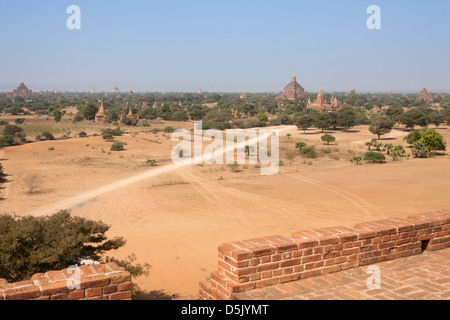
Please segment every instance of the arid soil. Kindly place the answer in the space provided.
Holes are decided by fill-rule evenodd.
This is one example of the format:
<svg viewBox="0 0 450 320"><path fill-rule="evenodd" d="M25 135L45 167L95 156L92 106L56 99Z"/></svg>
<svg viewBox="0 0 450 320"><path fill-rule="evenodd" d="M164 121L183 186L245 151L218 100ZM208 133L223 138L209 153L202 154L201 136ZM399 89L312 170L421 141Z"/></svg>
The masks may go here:
<svg viewBox="0 0 450 320"><path fill-rule="evenodd" d="M20 215L48 213L60 209L70 209L74 215L102 221L111 225L110 236L123 236L127 241L127 245L113 254L121 259L134 252L140 263L149 263L152 267L147 278L139 278L138 283L148 294L143 298L162 298L174 295L195 295L198 291L198 283L217 268L217 247L220 243L274 234L288 236L293 232L305 229L340 225L349 226L359 222L390 217L403 217L420 212L450 208L450 158L446 153L427 159L402 158L398 162L388 158L386 163L353 165L349 160L355 155L362 154L368 150L364 143L374 137L364 125L346 132L334 130L327 131L338 139L330 146L322 144L320 131L311 129L304 133L292 127L280 134L281 167L278 174L273 176L260 176L260 169L251 164L241 165L236 170L226 165L193 165L163 170L173 164L169 155L176 142L170 141L170 134L152 133L121 136L116 139L127 143L125 151L110 152L111 142L104 141L100 136L74 139L40 142L5 148L0 151L0 160L8 175L0 190L0 212ZM299 140L316 146L318 157L313 160L300 157L294 144ZM397 129L381 139L384 143L408 145L402 139L408 132ZM437 129L450 142L450 127ZM158 166L149 167L146 159L156 159ZM191 123L183 123L176 127L193 128ZM141 178L123 183L133 176Z"/></svg>

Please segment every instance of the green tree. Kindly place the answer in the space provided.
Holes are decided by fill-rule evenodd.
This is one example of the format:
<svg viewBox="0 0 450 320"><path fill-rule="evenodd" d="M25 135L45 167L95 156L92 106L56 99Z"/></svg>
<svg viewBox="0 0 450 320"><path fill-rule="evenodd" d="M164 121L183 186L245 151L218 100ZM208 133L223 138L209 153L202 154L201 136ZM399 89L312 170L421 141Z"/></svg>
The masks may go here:
<svg viewBox="0 0 450 320"><path fill-rule="evenodd" d="M333 142L337 139L335 137L329 134L326 134L321 137L321 140L327 143L328 146L331 143L329 142Z"/></svg>
<svg viewBox="0 0 450 320"><path fill-rule="evenodd" d="M395 123L395 122L386 116L379 116L373 120L369 127L369 131L374 134L377 135L378 139L380 139L381 135L384 135L390 132L391 132L392 129Z"/></svg>
<svg viewBox="0 0 450 320"><path fill-rule="evenodd" d="M98 111L98 107L92 102L90 102L82 108L82 115L84 119L89 120L95 120L95 116Z"/></svg>
<svg viewBox="0 0 450 320"><path fill-rule="evenodd" d="M60 122L62 118L62 114L61 110L57 109L53 111L53 116L56 123L59 123Z"/></svg>
<svg viewBox="0 0 450 320"><path fill-rule="evenodd" d="M353 109L354 108L346 107L337 112L337 125L343 127L345 132L346 131L354 126L355 126L357 114Z"/></svg>
<svg viewBox="0 0 450 320"><path fill-rule="evenodd" d="M331 127L333 125L333 121L332 117L329 112L325 112L317 115L314 119L314 126L322 130L322 132L327 129Z"/></svg>
<svg viewBox="0 0 450 320"><path fill-rule="evenodd" d="M403 113L404 112L402 107L398 105L397 106L393 106L388 108L385 112L386 116L387 116L393 121L396 123L400 121L401 116Z"/></svg>
<svg viewBox="0 0 450 320"><path fill-rule="evenodd" d="M407 127L405 128L409 128L413 131L415 126L426 126L427 124L427 118L425 114L420 110L416 108L409 110L403 114L402 114L400 118L400 122L404 124Z"/></svg>
<svg viewBox="0 0 450 320"><path fill-rule="evenodd" d="M304 133L306 133L306 130L313 125L313 118L311 115L307 114L308 115L305 115L294 118L294 124L300 129L304 130Z"/></svg>
<svg viewBox="0 0 450 320"><path fill-rule="evenodd" d="M412 150L412 154L417 158L428 158L430 154L430 151L422 141L416 141L415 143L414 141L414 146Z"/></svg>
<svg viewBox="0 0 450 320"><path fill-rule="evenodd" d="M3 131L4 136L5 135L9 135L14 137L16 133L22 133L24 131L23 128L19 127L15 125L6 125Z"/></svg>
<svg viewBox="0 0 450 320"><path fill-rule="evenodd" d="M437 128L438 128L440 124L445 123L445 115L437 112L433 112L428 115L428 122L435 125L436 127Z"/></svg>
<svg viewBox="0 0 450 320"><path fill-rule="evenodd" d="M72 265L80 264L82 259L90 259L101 262L105 252L121 248L125 243L125 239L118 237L108 240L106 233L110 227L101 222L90 221L79 217L72 217L67 211L61 211L51 216L41 217L14 217L7 215L0 215L0 277L12 282L28 279L36 273L41 273L51 270L57 270L66 268Z"/></svg>

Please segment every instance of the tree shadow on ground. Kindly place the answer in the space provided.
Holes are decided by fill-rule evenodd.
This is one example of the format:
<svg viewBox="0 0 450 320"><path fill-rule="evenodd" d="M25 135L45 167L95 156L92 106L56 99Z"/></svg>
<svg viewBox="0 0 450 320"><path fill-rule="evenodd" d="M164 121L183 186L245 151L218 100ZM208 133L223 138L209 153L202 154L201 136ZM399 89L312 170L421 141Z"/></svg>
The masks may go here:
<svg viewBox="0 0 450 320"><path fill-rule="evenodd" d="M162 290L152 290L154 291L146 292L142 292L138 294L134 297L134 300L173 300L173 299L178 297L178 294L171 294L167 293Z"/></svg>

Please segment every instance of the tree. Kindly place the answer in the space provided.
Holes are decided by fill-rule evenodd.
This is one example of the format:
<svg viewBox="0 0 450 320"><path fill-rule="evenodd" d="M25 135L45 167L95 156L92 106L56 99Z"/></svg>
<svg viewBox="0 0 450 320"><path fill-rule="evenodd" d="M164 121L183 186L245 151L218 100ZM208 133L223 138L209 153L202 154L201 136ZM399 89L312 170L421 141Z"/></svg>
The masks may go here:
<svg viewBox="0 0 450 320"><path fill-rule="evenodd" d="M328 146L331 143L329 142L333 142L337 139L333 136L328 134L326 134L321 137L321 140L327 143Z"/></svg>
<svg viewBox="0 0 450 320"><path fill-rule="evenodd" d="M440 133L434 130L428 129L423 130L415 130L410 133L405 139L408 144L415 144L416 142L420 142L430 151L446 151L446 142Z"/></svg>
<svg viewBox="0 0 450 320"><path fill-rule="evenodd" d="M29 278L36 273L42 273L52 270L64 269L72 265L77 265L84 259L89 259L101 262L104 253L122 247L125 243L125 239L118 237L109 240L105 235L110 227L101 222L90 221L79 217L73 217L66 211L60 211L52 216L40 217L14 217L7 215L0 215L0 272L0 277L12 282L22 281Z"/></svg>
<svg viewBox="0 0 450 320"><path fill-rule="evenodd" d="M294 124L300 129L304 130L304 133L306 133L306 130L310 127L311 127L313 123L313 119L311 115L305 115L297 117L294 120Z"/></svg>
<svg viewBox="0 0 450 320"><path fill-rule="evenodd" d="M353 108L348 107L340 110L337 114L337 125L343 127L345 132L346 131L355 125L356 121L356 116L357 116Z"/></svg>
<svg viewBox="0 0 450 320"><path fill-rule="evenodd" d="M428 115L428 122L433 124L438 128L440 124L445 123L445 115L437 112L433 112Z"/></svg>
<svg viewBox="0 0 450 320"><path fill-rule="evenodd" d="M56 123L59 123L60 122L62 117L62 113L61 110L57 109L53 111L53 116Z"/></svg>
<svg viewBox="0 0 450 320"><path fill-rule="evenodd" d="M420 110L416 108L409 110L400 116L400 122L404 124L407 127L405 128L409 128L413 131L415 126L426 126L427 124L427 118L424 113Z"/></svg>
<svg viewBox="0 0 450 320"><path fill-rule="evenodd" d="M386 116L379 116L373 120L369 127L369 131L374 134L378 136L378 139L380 139L381 135L384 135L390 132L391 132L392 129L395 123L395 122Z"/></svg>
<svg viewBox="0 0 450 320"><path fill-rule="evenodd" d="M403 113L404 112L402 107L398 105L390 107L385 111L386 116L388 116L391 120L395 122L395 123L400 121L401 116Z"/></svg>
<svg viewBox="0 0 450 320"><path fill-rule="evenodd" d="M19 127L15 125L6 125L3 131L4 136L5 135L9 135L14 137L16 133L22 133L24 131L23 128Z"/></svg>
<svg viewBox="0 0 450 320"><path fill-rule="evenodd" d="M82 108L82 115L84 119L89 120L95 120L95 116L98 111L98 109L96 105L92 102L90 102Z"/></svg>
<svg viewBox="0 0 450 320"><path fill-rule="evenodd" d="M322 130L322 132L332 126L333 122L332 116L328 112L324 112L317 115L314 119L314 126Z"/></svg>

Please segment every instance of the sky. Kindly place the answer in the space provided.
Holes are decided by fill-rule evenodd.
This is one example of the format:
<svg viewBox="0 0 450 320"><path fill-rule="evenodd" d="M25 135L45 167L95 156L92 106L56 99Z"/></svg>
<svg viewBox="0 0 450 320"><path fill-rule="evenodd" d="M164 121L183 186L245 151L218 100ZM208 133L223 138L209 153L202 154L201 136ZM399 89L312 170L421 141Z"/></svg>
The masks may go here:
<svg viewBox="0 0 450 320"><path fill-rule="evenodd" d="M313 0L309 1L293 0L126 0L0 0L0 91L10 91L23 81L31 90L96 91L110 91L115 84L123 91L195 91L199 88L211 92L281 92L295 71L299 83L309 92L316 92L320 89L331 92L356 90L360 92L418 92L424 87L433 92L450 92L450 0ZM366 23L370 15L366 9L371 5L379 5L381 12L381 30L368 30ZM81 8L81 30L68 30L66 22L70 15L66 11L71 4Z"/></svg>

